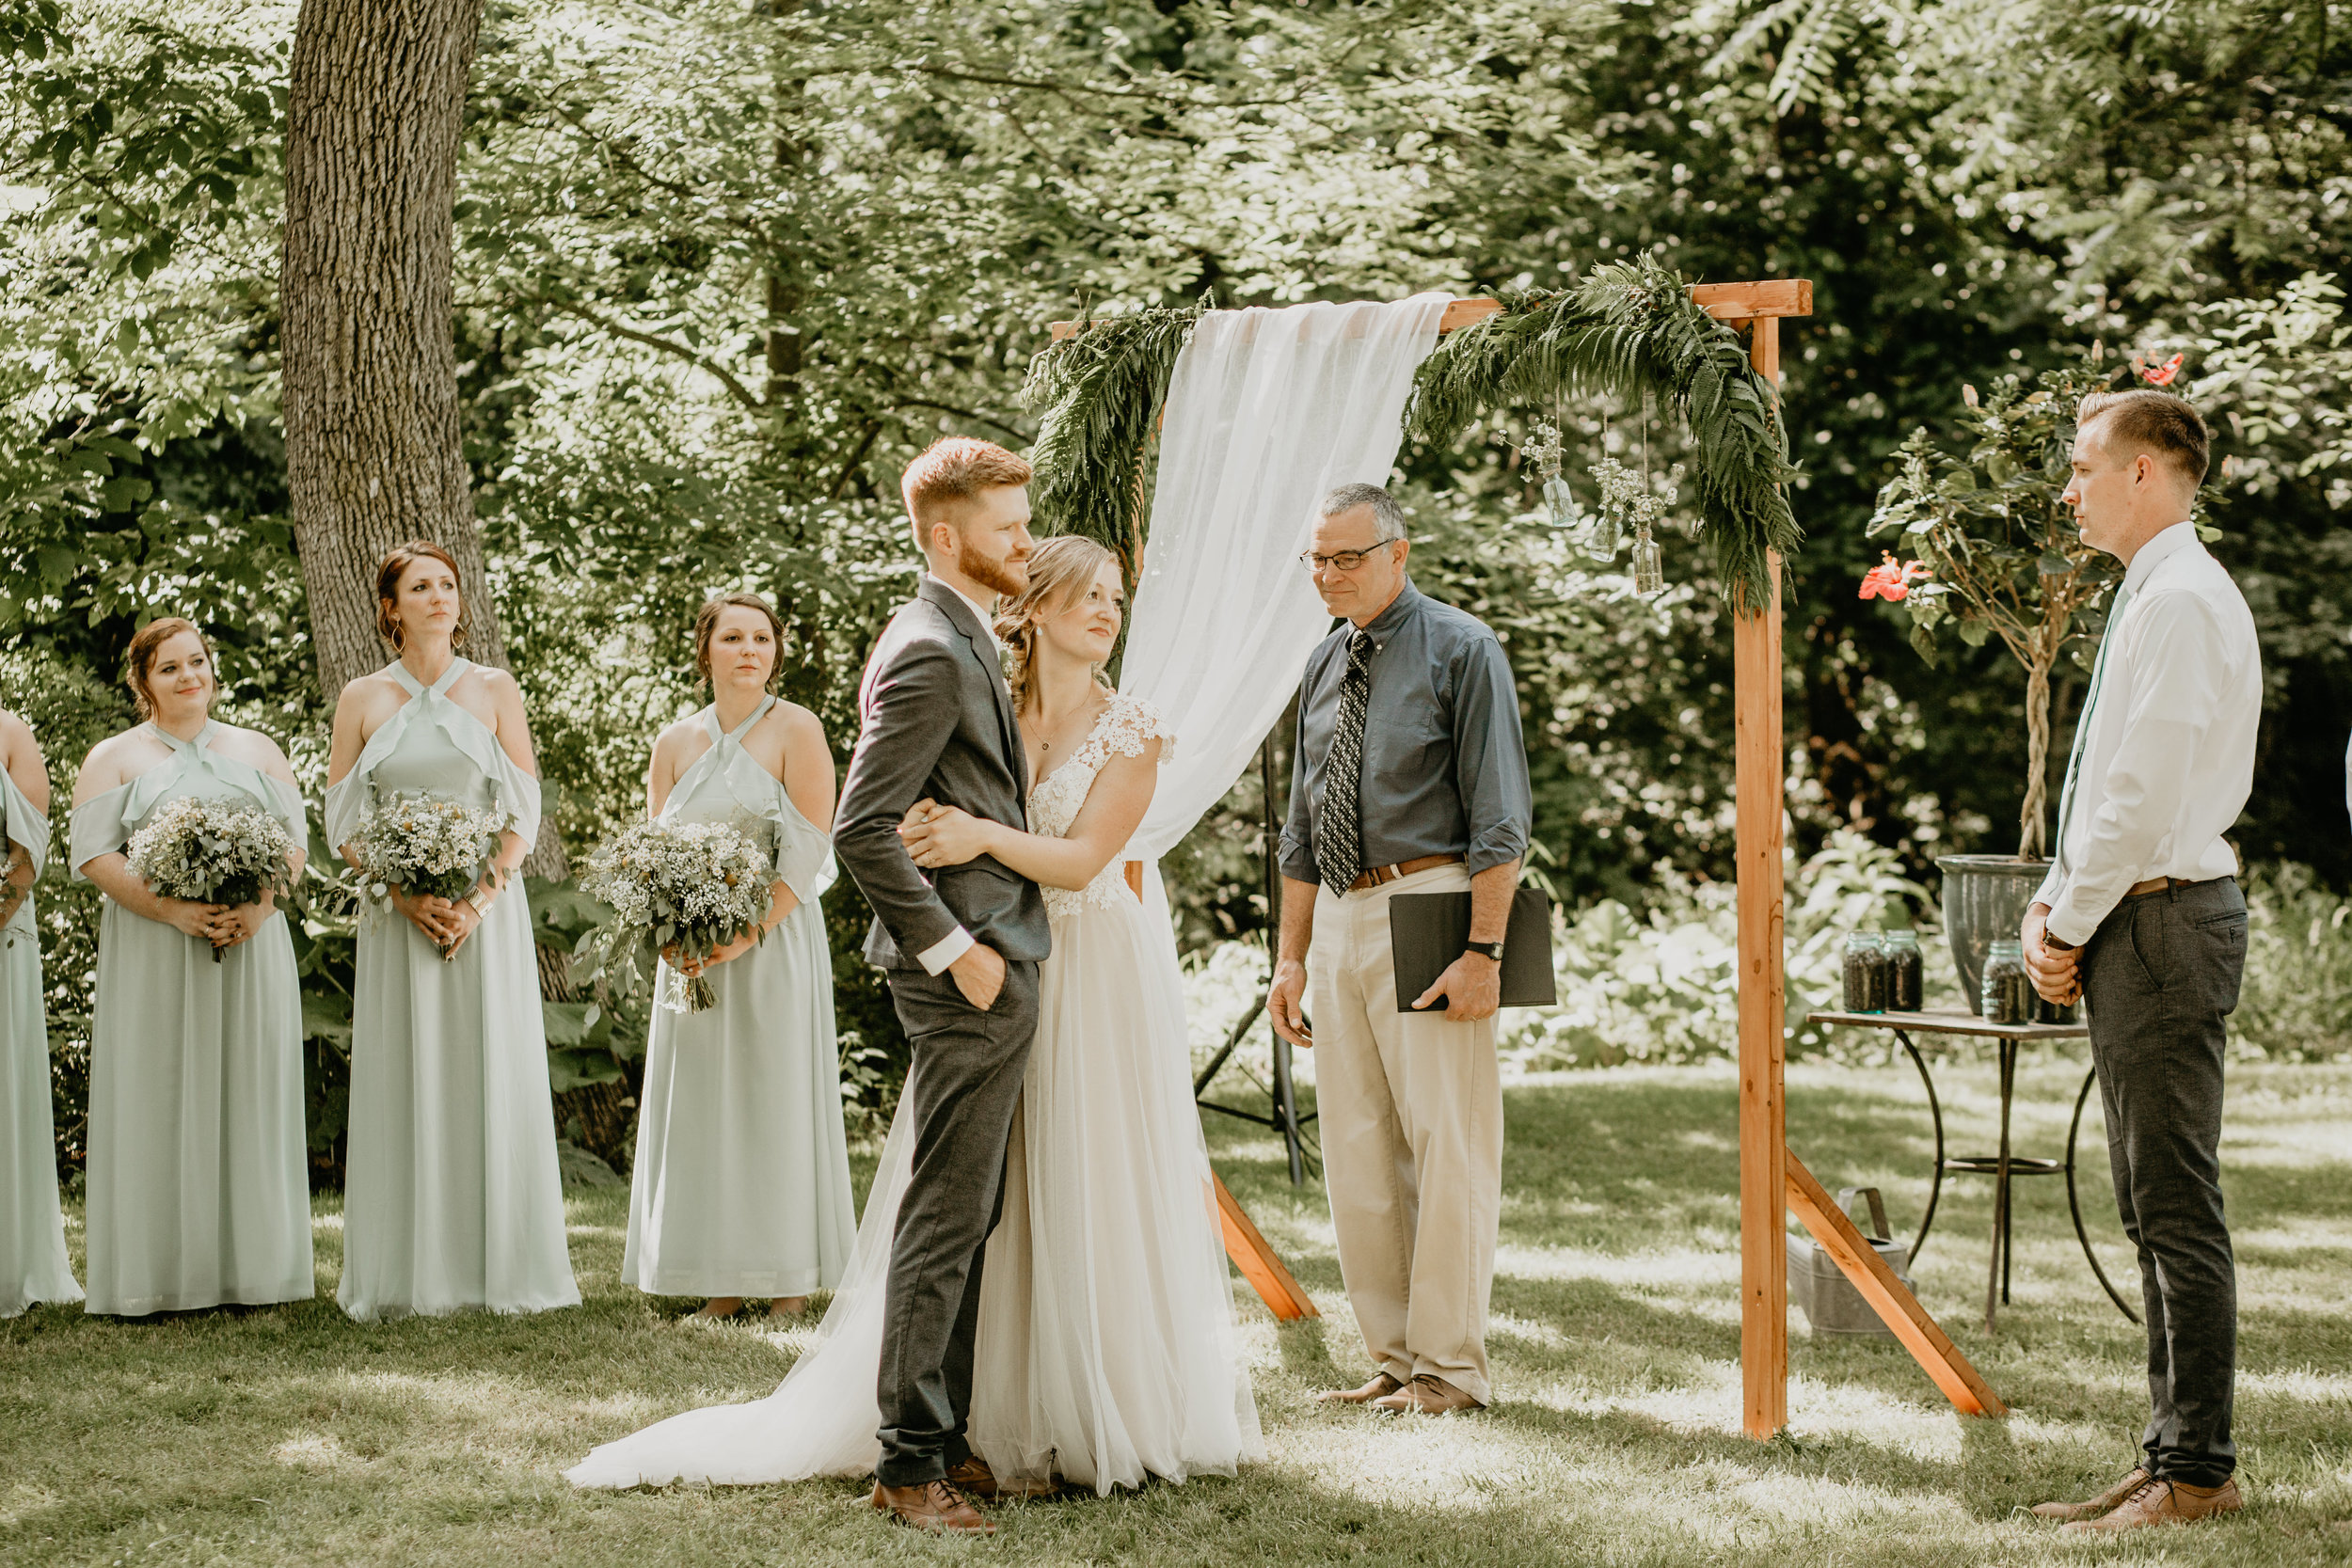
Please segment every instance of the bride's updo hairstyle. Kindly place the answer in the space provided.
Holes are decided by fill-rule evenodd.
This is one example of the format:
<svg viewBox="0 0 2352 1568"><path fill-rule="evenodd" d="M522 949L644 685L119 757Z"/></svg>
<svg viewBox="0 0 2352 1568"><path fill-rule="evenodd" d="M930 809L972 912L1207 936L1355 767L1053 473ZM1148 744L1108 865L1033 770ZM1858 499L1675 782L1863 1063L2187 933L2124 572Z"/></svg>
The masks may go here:
<svg viewBox="0 0 2352 1568"><path fill-rule="evenodd" d="M447 566L459 590L460 610L452 637L453 649L464 649L470 632L470 615L461 569L445 548L436 543L419 540L397 545L387 553L379 566L376 592L378 601L377 630L381 639L397 654L404 651L405 632L398 620L397 604L401 582L407 569L421 559L432 559Z"/></svg>
<svg viewBox="0 0 2352 1568"><path fill-rule="evenodd" d="M1096 576L1104 564L1117 562L1115 554L1103 545L1078 534L1055 536L1038 545L1027 559L1027 586L1021 594L1000 602L993 629L1008 652L1007 684L1017 706L1023 699L1038 630L1030 617L1038 611L1056 612L1066 609ZM1096 668L1096 680L1108 688L1101 668Z"/></svg>
<svg viewBox="0 0 2352 1568"><path fill-rule="evenodd" d="M149 676L161 647L173 638L183 633L194 635L201 645L208 666L212 668L211 683L215 699L219 695L219 678L211 643L199 627L188 619L178 617L160 617L136 632L126 654L126 680L141 721L152 721L156 709L149 687Z"/></svg>
<svg viewBox="0 0 2352 1568"><path fill-rule="evenodd" d="M747 591L714 595L702 606L692 626L696 673L706 688L712 684L711 647L723 612L731 606L751 609L765 616L771 628L775 650L765 689L773 691L780 672L786 630L776 610L763 596Z"/></svg>

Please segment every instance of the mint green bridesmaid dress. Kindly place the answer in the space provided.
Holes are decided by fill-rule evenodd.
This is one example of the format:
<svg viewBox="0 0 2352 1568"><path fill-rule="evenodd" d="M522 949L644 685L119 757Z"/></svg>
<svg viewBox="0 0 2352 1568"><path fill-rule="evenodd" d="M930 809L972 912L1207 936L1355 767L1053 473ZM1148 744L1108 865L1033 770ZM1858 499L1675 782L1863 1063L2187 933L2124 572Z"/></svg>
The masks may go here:
<svg viewBox="0 0 2352 1568"><path fill-rule="evenodd" d="M736 731L722 734L713 707L697 715L714 743L684 771L665 802L662 820L733 823L773 854L774 876L795 894L799 906L752 950L707 973L719 999L707 1011L680 1013L657 1005L649 1032L622 1276L643 1291L662 1295L792 1297L838 1283L857 1233L841 1111L830 956L819 896L834 877L828 836L797 811L783 784L745 751L740 739L774 705L771 696ZM679 977L664 965L658 996L675 998Z"/></svg>
<svg viewBox="0 0 2352 1568"><path fill-rule="evenodd" d="M87 1200L87 1313L135 1316L231 1303L253 1305L309 1299L315 1293L308 1177L300 999L294 950L282 912L215 962L210 942L126 910L103 898L92 1035ZM173 752L166 762L72 810L71 856L76 875L94 859L121 849L165 803L192 795L261 806L307 845L305 807L294 786L210 749L220 726L211 721L192 742L148 726Z"/></svg>
<svg viewBox="0 0 2352 1568"><path fill-rule="evenodd" d="M364 1321L481 1308L513 1314L577 1305L580 1299L570 1266L531 916L519 877L494 899L486 917L452 960L395 911L370 910L358 937L344 1225L344 1262L337 1300L353 1318ZM446 694L471 664L460 657L428 689L397 661L387 669L410 699L371 736L353 770L326 792L326 841L340 848L380 796L421 791L493 812L526 841L536 835L542 807L539 782L512 762L488 727Z"/></svg>
<svg viewBox="0 0 2352 1568"><path fill-rule="evenodd" d="M32 897L28 895L0 929L0 1319L14 1317L37 1303L72 1303L83 1300L83 1291L72 1275L56 1178L54 1131L41 958ZM0 771L0 800L7 842L25 847L37 879L46 863L51 825L4 771Z"/></svg>

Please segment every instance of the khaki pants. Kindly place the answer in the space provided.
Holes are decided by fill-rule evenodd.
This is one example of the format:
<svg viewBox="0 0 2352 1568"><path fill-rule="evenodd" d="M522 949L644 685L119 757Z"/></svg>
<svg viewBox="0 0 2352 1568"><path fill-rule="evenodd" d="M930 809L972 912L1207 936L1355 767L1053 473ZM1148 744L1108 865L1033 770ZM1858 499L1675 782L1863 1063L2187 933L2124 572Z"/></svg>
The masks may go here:
<svg viewBox="0 0 2352 1568"><path fill-rule="evenodd" d="M1395 895L1467 891L1470 876L1459 863L1437 867L1343 897L1319 888L1309 956L1307 1006L1315 1042L1317 1107L1326 1176L1344 1283L1368 1350L1383 1370L1403 1382L1423 1373L1440 1378L1485 1404L1492 1402L1484 1340L1499 1224L1502 1117L1494 1022L1448 1022L1440 1004L1422 1016L1397 1012L1387 902Z"/></svg>

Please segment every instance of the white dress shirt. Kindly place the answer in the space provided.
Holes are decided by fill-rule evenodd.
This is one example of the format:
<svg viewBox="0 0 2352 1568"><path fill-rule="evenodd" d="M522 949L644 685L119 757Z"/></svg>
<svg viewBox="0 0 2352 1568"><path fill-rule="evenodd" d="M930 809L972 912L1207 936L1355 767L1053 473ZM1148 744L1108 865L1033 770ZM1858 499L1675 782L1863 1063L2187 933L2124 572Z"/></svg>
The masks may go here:
<svg viewBox="0 0 2352 1568"><path fill-rule="evenodd" d="M2082 722L2086 725L2071 801L2062 807L2056 860L2034 899L2051 906L2046 929L2074 946L2085 943L2135 883L2160 876L2198 881L2233 875L2240 869L2235 852L2222 836L2236 821L2249 795L2262 699L2259 643L2250 612L2234 583L2185 520L2154 535L2133 556L2122 593L2129 598L2111 626Z"/></svg>
<svg viewBox="0 0 2352 1568"><path fill-rule="evenodd" d="M935 976L946 971L976 944L976 939L960 924L951 933L917 955L917 961L929 974ZM994 612L950 584L927 573L926 577L953 593L971 609L983 630L994 643Z"/></svg>

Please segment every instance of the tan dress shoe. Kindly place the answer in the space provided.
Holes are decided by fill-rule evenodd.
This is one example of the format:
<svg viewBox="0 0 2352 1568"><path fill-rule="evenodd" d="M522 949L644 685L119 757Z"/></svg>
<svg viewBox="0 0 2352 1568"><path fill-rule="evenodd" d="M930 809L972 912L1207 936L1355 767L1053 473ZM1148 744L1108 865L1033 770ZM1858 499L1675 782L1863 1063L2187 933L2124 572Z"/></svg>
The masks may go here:
<svg viewBox="0 0 2352 1568"><path fill-rule="evenodd" d="M871 1499L873 1508L901 1524L934 1533L968 1535L993 1535L997 1528L976 1510L952 1484L943 1479L909 1487L892 1487L877 1481Z"/></svg>
<svg viewBox="0 0 2352 1568"><path fill-rule="evenodd" d="M1461 1410L1476 1410L1484 1407L1474 1398L1442 1379L1431 1374L1421 1374L1395 1392L1370 1402L1372 1408L1397 1413L1413 1413L1435 1416Z"/></svg>
<svg viewBox="0 0 2352 1568"><path fill-rule="evenodd" d="M1384 1370L1362 1386L1352 1389L1324 1391L1317 1395L1318 1402L1366 1404L1395 1393L1406 1386Z"/></svg>
<svg viewBox="0 0 2352 1568"><path fill-rule="evenodd" d="M946 1480L956 1489L969 1497L984 1501L993 1501L1008 1498L1036 1498L1055 1496L1061 1488L1056 1481L1020 1479L1008 1481L1000 1481L986 1461L977 1453L948 1470Z"/></svg>
<svg viewBox="0 0 2352 1568"><path fill-rule="evenodd" d="M2243 1507L2243 1498L2233 1477L2217 1488L2201 1488L2161 1479L2148 1480L2103 1518L2073 1521L2060 1528L2067 1532L2115 1532L2150 1526L2185 1524L2235 1512Z"/></svg>
<svg viewBox="0 0 2352 1568"><path fill-rule="evenodd" d="M2063 1521L2096 1518L2113 1510L2149 1480L2150 1473L2144 1465L2138 1465L2104 1493L2091 1499L2076 1502L2045 1502L2033 1505L2030 1512L2040 1518Z"/></svg>

